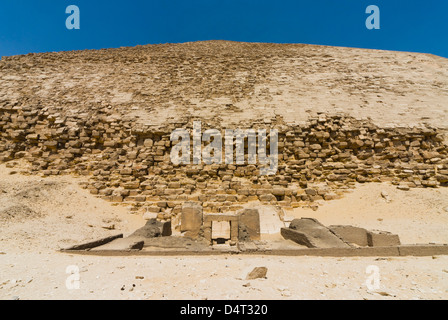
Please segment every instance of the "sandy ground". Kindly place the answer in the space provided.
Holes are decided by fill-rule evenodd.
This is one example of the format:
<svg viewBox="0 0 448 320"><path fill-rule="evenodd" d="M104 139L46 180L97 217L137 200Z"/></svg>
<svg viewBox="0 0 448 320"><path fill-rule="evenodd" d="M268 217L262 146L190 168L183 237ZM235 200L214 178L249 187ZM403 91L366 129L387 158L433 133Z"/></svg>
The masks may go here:
<svg viewBox="0 0 448 320"><path fill-rule="evenodd" d="M106 257L82 256L56 252L61 248L77 243L123 232L127 235L145 223L141 217L130 214L126 207L114 206L94 197L78 186L78 179L71 177L44 178L12 174L13 170L0 165L0 299L234 299L262 300L267 299L448 299L448 257L351 258L256 256L160 257ZM361 185L343 199L327 202L317 211L298 209L291 213L298 217L315 217L325 224L351 224L372 229L379 229L399 233L403 243L417 243L428 242L447 243L448 199L446 189L418 189L405 192L386 184ZM246 276L254 267L268 267L267 278L247 281ZM378 266L380 287L376 289L368 288L372 274L365 272L370 265ZM79 270L79 289L70 288L74 278L66 269ZM387 191L392 202L387 203L381 195L381 191ZM104 229L114 224L115 230Z"/></svg>

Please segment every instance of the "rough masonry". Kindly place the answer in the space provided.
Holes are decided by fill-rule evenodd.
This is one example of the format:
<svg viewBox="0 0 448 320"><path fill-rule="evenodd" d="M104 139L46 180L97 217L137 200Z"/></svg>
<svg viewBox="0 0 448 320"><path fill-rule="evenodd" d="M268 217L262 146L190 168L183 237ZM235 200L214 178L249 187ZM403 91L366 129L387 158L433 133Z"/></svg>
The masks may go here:
<svg viewBox="0 0 448 320"><path fill-rule="evenodd" d="M192 201L202 204L204 214L235 212L252 200L291 208L306 206L316 207L316 201L336 199L357 183L389 181L403 189L447 187L448 183L448 147L444 131L423 121L414 125L378 125L370 118L356 118L346 112L310 112L306 121L290 119L284 112L273 116L269 111L265 117L254 116L250 121L243 116L238 120L238 103L258 92L263 78L269 80L268 71L281 59L302 59L300 53L308 52L308 58L325 53L325 49L302 46L267 47L258 65L247 56L263 53L262 46L253 45L251 54L234 44L236 51L225 51L233 45L228 43L220 52L220 42L194 46L187 44L178 52L168 45L68 53L43 54L4 58L0 63L1 83L5 84L0 92L0 162L9 162L24 158L30 165L28 173L46 175L74 174L85 177L83 186L102 199L122 205L131 205L134 211L152 213L161 221L179 220L184 202ZM279 133L279 163L277 175L260 177L258 165L173 165L170 160L170 135L177 127L191 130L194 120L202 120L203 130L210 128L221 130L242 128L265 129L276 128ZM233 114L237 120L233 123L203 114L194 99L219 103L222 96L222 114ZM126 86L126 93L118 94L122 87L100 82L107 76L120 78L120 70L128 77L130 73L136 75L134 92ZM211 71L212 48L216 55L215 61L228 61L225 76L217 74L223 83L215 83L204 70ZM138 81L145 71L155 84L165 83L157 92L149 84L145 93ZM210 85L195 91L188 87L189 80L194 88L198 81L210 81ZM187 77L183 72L194 62L199 71ZM150 69L159 68L158 76L150 76L151 71L139 70L146 62ZM98 99L96 85L112 95ZM195 112L175 112L176 103ZM245 74L239 83L233 77L244 69ZM83 79L90 85L92 96L87 87L77 88ZM64 76L62 65L71 70L71 77ZM259 93L261 106L268 100L264 94ZM173 118L162 112L166 109L173 113ZM160 107L160 118L153 114ZM249 61L245 67L241 59ZM260 65L267 68L261 73ZM56 95L53 88L60 88ZM100 64L106 69L97 69ZM177 63L175 69L170 62Z"/></svg>

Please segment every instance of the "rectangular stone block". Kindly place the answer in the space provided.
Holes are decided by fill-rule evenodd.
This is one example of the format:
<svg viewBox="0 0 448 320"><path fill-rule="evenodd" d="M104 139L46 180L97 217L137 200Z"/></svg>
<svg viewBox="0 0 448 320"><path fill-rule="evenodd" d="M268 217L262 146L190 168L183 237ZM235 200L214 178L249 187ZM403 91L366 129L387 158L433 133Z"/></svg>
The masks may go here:
<svg viewBox="0 0 448 320"><path fill-rule="evenodd" d="M240 212L239 213L239 220L240 226L244 226L251 240L260 240L260 215L258 210L256 209L245 209Z"/></svg>
<svg viewBox="0 0 448 320"><path fill-rule="evenodd" d="M393 234L386 232L379 232L369 231L367 235L368 239L368 245L371 247L378 247L397 246L401 244L401 243L398 235Z"/></svg>
<svg viewBox="0 0 448 320"><path fill-rule="evenodd" d="M192 235L198 234L202 225L203 221L203 212L202 207L200 204L193 202L187 202L182 205L181 222L181 232L185 232L189 231Z"/></svg>
<svg viewBox="0 0 448 320"><path fill-rule="evenodd" d="M402 245L398 247L400 254L400 256L429 256L444 255L448 255L448 245Z"/></svg>
<svg viewBox="0 0 448 320"><path fill-rule="evenodd" d="M331 226L328 228L340 238L346 242L360 246L368 247L368 231L362 228L351 226L345 226L339 225L337 226Z"/></svg>
<svg viewBox="0 0 448 320"><path fill-rule="evenodd" d="M212 221L212 240L219 239L230 239L231 237L231 233L230 222L228 221Z"/></svg>

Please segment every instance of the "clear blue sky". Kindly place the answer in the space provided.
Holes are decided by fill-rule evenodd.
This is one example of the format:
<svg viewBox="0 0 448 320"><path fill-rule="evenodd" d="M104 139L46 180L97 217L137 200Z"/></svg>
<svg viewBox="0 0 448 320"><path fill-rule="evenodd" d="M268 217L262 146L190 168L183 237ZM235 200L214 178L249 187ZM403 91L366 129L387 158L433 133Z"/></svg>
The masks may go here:
<svg viewBox="0 0 448 320"><path fill-rule="evenodd" d="M255 42L302 43L422 52L448 57L448 0L427 0L423 1L407 0L229 0L24 0L2 0L0 8L0 56L41 52L86 49L95 49L158 43L195 41L202 40L227 40ZM77 5L81 12L81 30L68 30L65 26L66 15L65 10L68 5ZM365 11L368 5L377 5L381 11L381 30L369 30L364 26L367 15Z"/></svg>

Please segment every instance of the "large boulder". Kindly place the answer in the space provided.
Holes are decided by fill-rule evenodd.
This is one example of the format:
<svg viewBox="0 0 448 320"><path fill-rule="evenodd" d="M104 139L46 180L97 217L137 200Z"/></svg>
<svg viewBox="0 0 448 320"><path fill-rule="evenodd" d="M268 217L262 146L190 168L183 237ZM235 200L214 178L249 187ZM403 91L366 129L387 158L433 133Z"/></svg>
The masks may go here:
<svg viewBox="0 0 448 320"><path fill-rule="evenodd" d="M303 218L301 219L296 219L291 222L289 229L283 228L281 229L281 233L284 238L305 246L312 248L345 248L350 247L347 243L342 240L327 228L315 219L309 218Z"/></svg>

